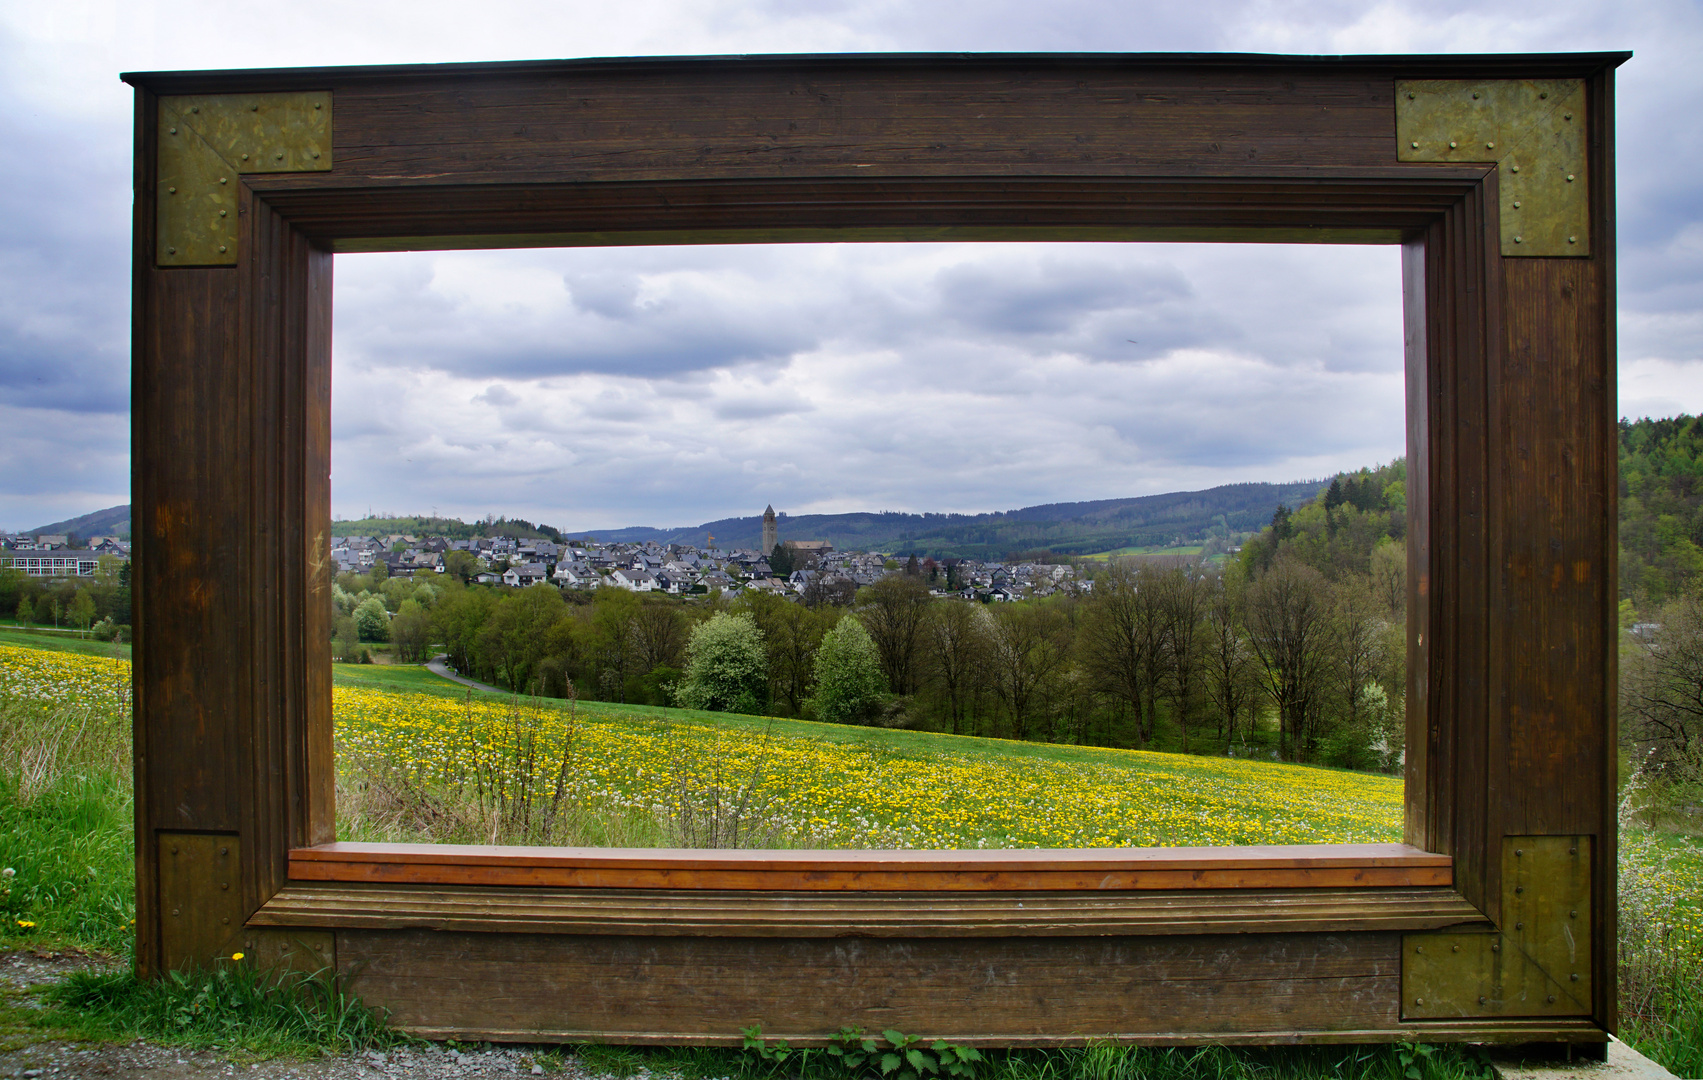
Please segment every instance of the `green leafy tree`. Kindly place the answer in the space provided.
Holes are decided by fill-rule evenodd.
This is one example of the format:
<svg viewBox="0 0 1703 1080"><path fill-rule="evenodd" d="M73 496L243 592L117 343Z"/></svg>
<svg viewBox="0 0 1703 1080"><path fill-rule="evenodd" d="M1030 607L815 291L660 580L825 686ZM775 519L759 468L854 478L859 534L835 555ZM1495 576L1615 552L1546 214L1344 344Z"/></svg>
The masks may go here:
<svg viewBox="0 0 1703 1080"><path fill-rule="evenodd" d="M783 543L777 543L769 556L769 564L774 575L783 579L789 576L796 568L796 561L792 549Z"/></svg>
<svg viewBox="0 0 1703 1080"><path fill-rule="evenodd" d="M356 607L353 616L360 642L381 642L388 639L389 631L389 616L381 600L370 596Z"/></svg>
<svg viewBox="0 0 1703 1080"><path fill-rule="evenodd" d="M429 647L430 623L421 605L411 598L403 601L397 614L391 623L391 638L396 647L398 658L405 663L418 663L426 660Z"/></svg>
<svg viewBox="0 0 1703 1080"><path fill-rule="evenodd" d="M29 625L35 622L35 611L30 599L26 596L18 601L16 613L17 620L20 624Z"/></svg>
<svg viewBox="0 0 1703 1080"><path fill-rule="evenodd" d="M876 644L857 617L843 617L822 639L814 660L816 712L821 720L838 723L859 723L871 718L880 706L887 683Z"/></svg>
<svg viewBox="0 0 1703 1080"><path fill-rule="evenodd" d="M447 576L453 576L465 584L471 581L478 572L478 558L470 552L463 550L452 550L444 553L443 558Z"/></svg>
<svg viewBox="0 0 1703 1080"><path fill-rule="evenodd" d="M93 597L87 589L78 589L69 606L69 619L76 628L86 635L95 617L96 609Z"/></svg>
<svg viewBox="0 0 1703 1080"><path fill-rule="evenodd" d="M687 649L687 665L675 692L677 703L684 708L751 713L759 712L767 682L767 657L764 636L749 612L719 612L693 630Z"/></svg>

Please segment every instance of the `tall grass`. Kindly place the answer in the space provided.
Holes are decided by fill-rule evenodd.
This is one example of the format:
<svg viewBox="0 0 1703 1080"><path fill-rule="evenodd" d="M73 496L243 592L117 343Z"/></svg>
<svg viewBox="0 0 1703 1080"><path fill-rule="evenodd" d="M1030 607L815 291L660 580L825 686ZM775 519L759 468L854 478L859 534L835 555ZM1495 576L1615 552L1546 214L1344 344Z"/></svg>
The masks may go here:
<svg viewBox="0 0 1703 1080"><path fill-rule="evenodd" d="M129 713L127 687L112 700L47 703L0 696L0 912L0 940L65 943L110 952L127 952L133 931L134 885Z"/></svg>
<svg viewBox="0 0 1703 1080"><path fill-rule="evenodd" d="M1674 793L1639 769L1626 781L1620 804L1619 919L1620 1000L1624 1040L1680 1076L1703 1076L1703 849L1692 837L1650 827L1652 823L1671 827L1685 823L1673 814Z"/></svg>
<svg viewBox="0 0 1703 1080"><path fill-rule="evenodd" d="M344 839L422 842L626 847L771 848L800 846L811 839L781 822L768 798L759 793L767 764L764 753L734 755L735 740L748 751L749 733L713 727L708 737L654 719L666 750L654 767L666 777L666 797L642 806L592 794L580 761L582 724L577 701L570 699L565 707L511 695L496 721L474 714L470 692L455 738L456 755L449 769L373 755L353 756L341 764L338 789L339 835Z"/></svg>

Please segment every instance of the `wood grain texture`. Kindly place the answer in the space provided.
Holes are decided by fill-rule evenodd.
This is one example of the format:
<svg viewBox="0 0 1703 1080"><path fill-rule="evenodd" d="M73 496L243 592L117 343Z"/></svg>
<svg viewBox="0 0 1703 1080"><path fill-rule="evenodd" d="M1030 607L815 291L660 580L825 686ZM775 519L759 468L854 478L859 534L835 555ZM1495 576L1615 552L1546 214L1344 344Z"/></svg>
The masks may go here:
<svg viewBox="0 0 1703 1080"><path fill-rule="evenodd" d="M819 1039L851 1023L876 1031L892 1026L957 1041L1022 1045L1042 1037L1086 1039L1164 1032L1269 1032L1398 1029L1399 935L1381 933L1098 938L818 939L590 936L345 930L338 933L337 961L364 1002L390 1010L392 1022L413 1031L504 1032L526 1040L584 1040L591 1031L610 1041L723 1041L758 1022L770 1036Z"/></svg>
<svg viewBox="0 0 1703 1080"><path fill-rule="evenodd" d="M1612 70L1625 55L1337 58L1094 56L748 58L137 75L137 206L151 207L155 93L331 89L337 97L336 168L324 174L244 178L241 265L228 271L159 270L148 213L136 217L134 490L136 524L138 964L158 971L160 830L233 832L242 838L244 912L377 919L352 883L289 884L286 874L509 875L504 888L427 902L397 914L446 928L420 939L446 967L418 975L494 1032L521 1019L493 1014L481 991L521 977L490 968L454 988L457 949L476 965L501 965L528 933L464 934L470 918L520 928L619 925L649 910L648 934L539 935L555 980L599 948L634 1015L660 1016L644 996L698 970L731 987L730 1002L788 957L820 974L836 970L842 938L784 937L800 918L825 934L831 920L772 905L778 894L828 880L834 903L878 887L892 900L927 883L968 925L1054 925L1057 936L974 937L981 952L956 969L927 948L893 937L874 943L858 1009L879 1010L881 988L972 983L981 974L1046 1004L1036 1015L1051 1024L1072 992L1096 1026L1099 984L1070 991L1027 966L1095 963L1072 949L1132 949L1191 988L1166 1012L1113 978L1121 1021L1106 1029L1150 1039L1334 1039L1389 1031L1378 974L1323 975L1342 943L1378 941L1378 933L1170 936L1158 931L1192 901L1219 929L1244 926L1245 899L1221 893L1306 882L1326 890L1283 907L1297 929L1304 911L1362 910L1365 919L1398 918L1400 889L1386 881L1383 912L1327 898L1347 874L1369 903L1380 876L1448 871L1464 899L1496 919L1501 838L1515 833L1597 837L1593 973L1613 972L1614 517ZM586 244L941 238L1311 240L1404 243L1408 383L1413 681L1409 693L1408 839L1448 865L1232 865L1218 852L1201 865L802 865L648 867L683 889L672 899L526 911L529 873L552 881L629 887L639 866L292 858L333 835L323 532L328 512L330 251L473 244ZM1505 260L1496 252L1497 174L1486 167L1404 166L1395 159L1391 95L1396 78L1582 77L1590 80L1591 259ZM1612 978L1599 978L1589 1025L1426 1027L1426 1037L1597 1039L1615 1021ZM1113 915L1080 895L1031 924L1013 920L994 894L1021 886L1029 897L1069 884L1086 894L1159 886ZM399 971L403 931L339 930ZM1202 941L1239 941L1214 983L1188 973ZM751 906L693 915L690 907L736 882ZM662 932L702 918L698 925L766 927L764 938ZM935 993L941 1007L974 1020L980 1000L967 990ZM688 1038L683 1013L644 1037ZM1012 1039L1076 1038L1007 1028Z"/></svg>
<svg viewBox="0 0 1703 1080"><path fill-rule="evenodd" d="M1480 912L1448 888L1103 892L939 893L854 893L604 889L584 890L295 882L285 887L248 921L251 926L364 928L653 936L882 937L1088 936L1442 929L1485 924Z"/></svg>
<svg viewBox="0 0 1703 1080"><path fill-rule="evenodd" d="M1451 884L1451 859L1398 844L1284 846L1280 847L970 851L726 851L659 849L542 848L453 845L333 843L290 852L291 880L581 888L862 891L938 890L942 891L1335 888L1439 887Z"/></svg>

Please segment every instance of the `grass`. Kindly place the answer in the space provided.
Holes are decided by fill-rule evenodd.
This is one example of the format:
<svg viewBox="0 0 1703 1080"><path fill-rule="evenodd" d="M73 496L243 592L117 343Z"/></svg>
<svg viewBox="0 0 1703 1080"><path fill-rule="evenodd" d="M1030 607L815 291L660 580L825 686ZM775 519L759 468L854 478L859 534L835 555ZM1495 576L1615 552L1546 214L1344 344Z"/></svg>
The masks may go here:
<svg viewBox="0 0 1703 1080"><path fill-rule="evenodd" d="M1304 1047L1238 1048L1211 1046L1187 1048L1146 1048L1105 1044L1052 1050L986 1051L974 1080L1341 1080L1477 1080L1493 1076L1481 1051L1473 1047L1432 1047L1407 1044ZM687 1080L779 1080L791 1077L854 1080L859 1074L848 1073L822 1052L794 1053L779 1065L748 1052L701 1048L659 1048L589 1045L575 1048L576 1055L591 1070L627 1078L646 1070L651 1075L678 1075Z"/></svg>
<svg viewBox="0 0 1703 1080"><path fill-rule="evenodd" d="M0 644L32 649L67 652L83 655L122 658L128 660L131 656L131 645L127 643L109 643L90 638L79 637L75 632L57 631L45 628L20 629L0 627Z"/></svg>
<svg viewBox="0 0 1703 1080"><path fill-rule="evenodd" d="M623 846L725 846L719 843L683 842L674 827L690 816L719 818L735 803L752 826L737 847L920 848L1128 847L1397 841L1401 833L1401 782L1397 778L1268 762L916 732L641 706L522 700L447 687L422 670L340 666L335 701L345 839L581 844L620 834ZM577 811L571 820L557 812L569 804Z"/></svg>
<svg viewBox="0 0 1703 1080"><path fill-rule="evenodd" d="M0 879L0 947L94 951L123 967L132 942L133 872L127 681L120 676L127 647L0 629L0 646L22 645L29 654L0 650L0 866L13 871ZM0 1047L39 1037L147 1039L189 1046L217 1046L265 1055L384 1045L400 1040L323 975L279 986L239 963L146 985L126 972L75 976L42 1008L11 991L0 993ZM1684 837L1641 829L1630 810L1623 831L1623 874L1630 866L1635 879L1622 885L1622 927L1646 927L1622 942L1624 1038L1680 1075L1703 1075L1703 996L1700 992L1698 916L1703 912L1703 851ZM1075 1050L991 1052L977 1080L1188 1080L1223 1077L1298 1080L1329 1076L1464 1078L1485 1075L1479 1057L1471 1048L1354 1047L1149 1049L1094 1046ZM607 724L686 726L719 720L727 732L800 734L818 743L902 747L901 759L976 746L983 755L1074 764L1101 760L1106 751L726 716L599 704ZM785 1070L736 1051L706 1049L580 1047L585 1063L619 1074L674 1071L690 1079L778 1080ZM418 667L337 666L336 684L344 690L407 695L443 706L506 698L473 694ZM46 695L28 695L7 677L27 668L53 685Z"/></svg>
<svg viewBox="0 0 1703 1080"><path fill-rule="evenodd" d="M140 981L129 972L106 973L76 972L48 992L41 1022L68 1036L89 1039L126 1040L141 1038L191 1049L236 1048L259 1057L354 1051L413 1042L343 990L339 980L328 972L275 976L233 959L206 971L172 972L159 981Z"/></svg>

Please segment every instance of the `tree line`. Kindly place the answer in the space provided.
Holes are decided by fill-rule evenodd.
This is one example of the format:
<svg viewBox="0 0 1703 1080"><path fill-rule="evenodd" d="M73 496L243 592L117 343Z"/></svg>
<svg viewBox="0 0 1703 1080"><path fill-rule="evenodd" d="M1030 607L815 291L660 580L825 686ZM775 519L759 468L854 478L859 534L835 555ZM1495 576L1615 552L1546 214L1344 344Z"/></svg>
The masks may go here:
<svg viewBox="0 0 1703 1080"><path fill-rule="evenodd" d="M518 692L616 702L718 709L1031 740L1269 757L1363 768L1394 768L1400 761L1405 723L1405 472L1400 463L1339 478L1312 503L1277 515L1238 555L1217 565L1180 561L1112 561L1095 574L1091 593L988 605L932 595L923 572L899 570L837 602L801 603L756 591L697 603L615 589L565 594L549 584L505 591L440 581L367 581L345 574L335 591L340 645L387 633L404 659L419 659L435 644L459 672Z"/></svg>

